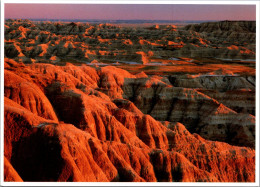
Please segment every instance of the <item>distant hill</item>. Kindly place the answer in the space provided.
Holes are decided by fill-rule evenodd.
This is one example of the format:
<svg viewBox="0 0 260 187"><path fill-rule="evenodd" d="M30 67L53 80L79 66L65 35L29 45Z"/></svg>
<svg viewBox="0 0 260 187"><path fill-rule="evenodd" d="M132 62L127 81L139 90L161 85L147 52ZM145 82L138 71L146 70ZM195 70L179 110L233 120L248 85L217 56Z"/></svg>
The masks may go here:
<svg viewBox="0 0 260 187"><path fill-rule="evenodd" d="M256 22L254 21L229 21L225 20L227 21L210 22L206 22L198 24L190 24L186 26L185 25L185 30L190 30L198 32L206 32L227 31L246 32L251 32L255 33L256 31Z"/></svg>

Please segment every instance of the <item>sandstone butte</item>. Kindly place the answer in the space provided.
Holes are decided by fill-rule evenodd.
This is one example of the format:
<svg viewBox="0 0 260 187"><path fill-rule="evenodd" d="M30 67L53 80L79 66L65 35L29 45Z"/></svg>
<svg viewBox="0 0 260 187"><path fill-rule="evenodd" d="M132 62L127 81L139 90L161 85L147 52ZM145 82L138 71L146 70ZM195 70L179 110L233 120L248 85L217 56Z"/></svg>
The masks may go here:
<svg viewBox="0 0 260 187"><path fill-rule="evenodd" d="M240 115L234 110L194 88L185 88L173 86L183 82L176 79L167 79L161 76L148 76L143 72L137 75L132 74L125 70L110 66L102 67L76 66L68 63L64 66L40 63L26 65L11 59L5 58L4 89L4 181L62 181L85 182L156 182L251 182L255 182L254 116L250 114ZM199 77L194 79L198 86L212 86L211 81L199 85ZM219 89L224 82L220 82Z"/></svg>

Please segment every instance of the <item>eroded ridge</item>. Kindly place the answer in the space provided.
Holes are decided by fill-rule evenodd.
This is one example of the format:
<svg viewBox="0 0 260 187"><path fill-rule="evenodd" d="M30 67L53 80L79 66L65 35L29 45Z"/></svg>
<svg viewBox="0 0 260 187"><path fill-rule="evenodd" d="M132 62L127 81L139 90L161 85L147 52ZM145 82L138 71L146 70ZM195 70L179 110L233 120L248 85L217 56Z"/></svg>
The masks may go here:
<svg viewBox="0 0 260 187"><path fill-rule="evenodd" d="M173 83L167 76L149 76L144 73L132 74L125 70L111 66L101 67L78 66L68 63L64 66L40 63L26 65L20 62L5 58L5 90L4 131L5 181L71 181L90 182L129 181L134 182L143 181L174 181L199 182L203 181L216 182L235 182L240 181L251 182L255 180L255 166L254 133L255 117L248 113L239 113L195 88L185 88L180 86L183 81ZM195 79L201 87L206 85ZM252 85L248 83L248 89L252 89ZM212 79L215 83L220 81Z"/></svg>

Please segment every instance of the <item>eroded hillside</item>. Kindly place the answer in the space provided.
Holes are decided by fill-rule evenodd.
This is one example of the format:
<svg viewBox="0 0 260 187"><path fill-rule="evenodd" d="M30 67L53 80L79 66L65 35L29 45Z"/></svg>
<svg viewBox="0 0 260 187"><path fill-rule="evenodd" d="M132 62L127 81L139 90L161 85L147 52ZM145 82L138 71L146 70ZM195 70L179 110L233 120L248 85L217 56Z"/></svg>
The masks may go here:
<svg viewBox="0 0 260 187"><path fill-rule="evenodd" d="M43 62L47 60L51 60L57 62L70 59L78 62L91 62L94 60L110 63L140 63L144 64L156 62L175 64L183 63L171 57L210 58L239 59L255 59L255 22L223 22L203 23L199 25L189 25L185 27L178 27L174 25L157 25L150 27L125 27L108 24L69 23L55 22L57 23L47 22L32 22L28 20L7 20L5 24L5 57L12 58L26 63L37 62ZM189 59L185 64L190 64Z"/></svg>
<svg viewBox="0 0 260 187"><path fill-rule="evenodd" d="M217 23L207 23L179 28L173 25L146 27L124 27L105 24L34 22L27 20L6 20L5 27L4 95L4 181L62 181L85 182L237 182L255 182L255 176L255 51L254 47L255 37L254 23L227 22ZM232 37L237 34L239 38L243 32L252 33L241 40L236 39L232 41ZM216 37L224 38L227 34L228 43L215 41ZM235 58L241 60L229 61L220 60L216 58ZM196 51L202 51L208 59L201 58ZM214 51L214 58L209 57L209 51Z"/></svg>
<svg viewBox="0 0 260 187"><path fill-rule="evenodd" d="M133 75L124 70L109 66L96 69L88 66L75 66L71 64L64 66L57 66L49 64L42 64L26 65L5 58L5 168L5 180L44 181L254 181L254 165L255 151L248 147L231 146L226 143L206 140L211 139L230 142L239 145L254 146L254 116L247 114L241 115L213 99L193 89L175 87L169 84L169 80L154 76L150 77L144 74ZM185 127L202 134L206 139L195 133L191 134ZM136 94L132 93L136 88ZM152 116L161 120L155 120Z"/></svg>

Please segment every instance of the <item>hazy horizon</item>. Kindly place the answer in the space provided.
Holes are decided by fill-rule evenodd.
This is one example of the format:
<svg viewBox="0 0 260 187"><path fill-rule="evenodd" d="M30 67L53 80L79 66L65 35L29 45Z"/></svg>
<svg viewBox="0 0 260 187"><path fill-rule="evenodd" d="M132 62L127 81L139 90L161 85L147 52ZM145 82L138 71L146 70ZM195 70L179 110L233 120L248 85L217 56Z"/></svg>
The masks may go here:
<svg viewBox="0 0 260 187"><path fill-rule="evenodd" d="M162 4L11 4L5 3L5 19L42 19L49 20L53 19L74 20L155 20L168 21L172 20L179 21L204 21L215 20L213 21L222 20L248 20L255 21L256 17L256 5L209 5L201 4L203 5L194 4L196 5Z"/></svg>
<svg viewBox="0 0 260 187"><path fill-rule="evenodd" d="M49 21L56 20L66 20L71 21L69 20L84 21L88 20L91 21L147 21L152 22L156 21L169 22L187 22L191 21L195 22L214 21L257 21L255 20L233 20L225 19L227 20L222 19L218 19L214 20L213 19L207 20L159 20L161 19L154 20L138 19L67 19L49 18L51 19L45 18L5 18L5 20L12 19L17 20L21 19L22 20L27 20L25 19L32 20L37 20L35 21L42 20L51 20Z"/></svg>

